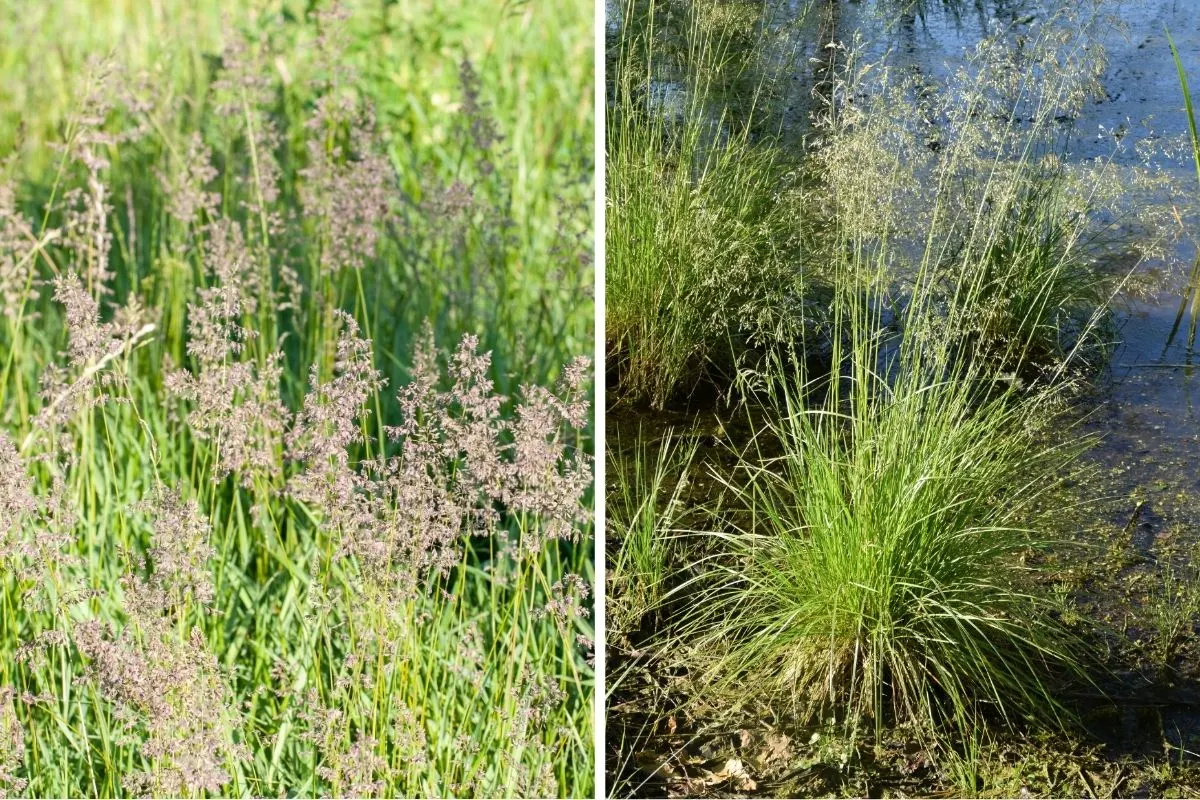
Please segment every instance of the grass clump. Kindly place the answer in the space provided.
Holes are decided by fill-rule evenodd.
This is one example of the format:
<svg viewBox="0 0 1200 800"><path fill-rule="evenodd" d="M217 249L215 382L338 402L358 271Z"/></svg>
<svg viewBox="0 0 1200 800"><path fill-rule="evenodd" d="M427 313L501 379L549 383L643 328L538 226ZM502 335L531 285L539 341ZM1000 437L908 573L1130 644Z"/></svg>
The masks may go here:
<svg viewBox="0 0 1200 800"><path fill-rule="evenodd" d="M1041 173L1014 180L1013 189L992 214L978 244L965 244L962 252L945 271L950 278L948 292L971 300L958 323L968 339L963 344L972 357L990 360L998 370L1031 376L1058 370L1069 361L1080 367L1085 359L1101 364L1107 351L1106 326L1108 306L1121 277L1098 274L1088 254L1087 227L1060 208L1062 175Z"/></svg>
<svg viewBox="0 0 1200 800"><path fill-rule="evenodd" d="M877 725L912 724L931 735L949 721L967 727L980 715L993 715L1011 724L1029 718L1057 721L1064 711L1054 697L1054 675L1078 667L1077 653L1030 583L1021 580L1023 556L1047 543L1036 521L1035 506L1058 481L1074 450L1043 444L1038 435L1052 416L1039 404L984 398L977 382L921 370L890 385L869 369L876 354L868 347L855 353L852 375L823 401L813 401L811 386L783 377L773 385L779 417L760 434L778 442L781 454L745 465L728 484L733 497L748 509L751 522L722 536L731 565L712 567L697 619L686 629L701 653L708 648L721 654L708 665L728 688L783 702L806 718L839 718L852 728L870 719Z"/></svg>
<svg viewBox="0 0 1200 800"><path fill-rule="evenodd" d="M824 349L795 361L784 351L756 381L750 402L765 402L767 419L735 471L722 479L736 513L724 516L703 576L678 587L688 609L666 648L687 648L686 661L700 665L704 684L814 722L836 718L852 736L865 725L909 727L930 743L945 743L987 719L1012 727L1031 721L1061 727L1072 716L1055 696L1061 681L1081 678L1083 650L1041 593L1029 556L1052 544L1054 492L1088 442L1057 431L1085 354L1098 339L1114 286L1090 269L1086 258L1094 196L1073 196L1061 161L1038 154L1061 134L1045 126L1062 105L1084 102L1089 71L1048 88L1010 81L993 70L1008 63L1003 46L981 44L977 62L952 78L945 98L883 73L874 95L849 78L870 72L851 60L832 83L830 108L818 125L827 140L814 157L828 171L811 191L827 220L818 243L828 259L832 294ZM1030 49L1044 65L1073 43L1050 31ZM929 148L922 116L951 119L938 148ZM1010 130L1011 119L1030 105L1039 111L1032 127ZM1042 379L1029 385L1012 374L1036 368Z"/></svg>
<svg viewBox="0 0 1200 800"><path fill-rule="evenodd" d="M752 69L727 26L705 25L724 0L707 1L685 11L670 4L621 2L621 32L614 46L607 137L607 347L621 394L660 407L673 397L690 392L702 378L729 368L745 346L786 340L799 331L803 276L799 262L801 201L784 152L754 132L755 106L742 95L744 110L730 107L718 85ZM687 65L683 84L672 83L679 62ZM666 42L684 53L670 58L659 51L675 52Z"/></svg>
<svg viewBox="0 0 1200 800"><path fill-rule="evenodd" d="M586 212L569 193L587 167L529 143L528 109L496 87L497 65L455 59L408 101L416 113L445 76L458 81L453 106L405 130L379 74L354 68L372 26L338 6L235 18L213 52L203 36L160 70L138 68L166 56L150 45L121 61L64 60L73 94L61 123L31 126L21 154L4 163L0 192L0 793L34 796L592 796L590 362L573 351L588 340ZM542 122L590 142L568 110ZM535 224L527 213L562 190L556 213ZM408 57L431 60L441 49L416 36ZM526 31L530 21L509 13L485 24ZM546 276L562 274L562 297L545 295ZM174 24L189 15L167 2L159 5ZM58 128L54 148L38 137ZM537 293L541 307L516 302Z"/></svg>

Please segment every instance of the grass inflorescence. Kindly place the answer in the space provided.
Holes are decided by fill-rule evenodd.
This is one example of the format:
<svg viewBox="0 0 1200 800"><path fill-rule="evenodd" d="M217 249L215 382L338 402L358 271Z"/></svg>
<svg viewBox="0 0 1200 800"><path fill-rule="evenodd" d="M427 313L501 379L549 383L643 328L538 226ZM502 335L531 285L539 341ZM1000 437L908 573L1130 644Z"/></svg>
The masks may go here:
<svg viewBox="0 0 1200 800"><path fill-rule="evenodd" d="M97 22L97 39L75 30L63 42L59 72L28 92L65 93L18 129L1 101L2 141L19 143L0 179L0 796L592 796L592 617L589 311L588 160L576 146L590 139L586 71L562 71L537 60L571 48L590 17L578 8L535 20L522 5L503 8L496 40L447 56L479 31L442 22L437 7L290 9L257 15L167 2L153 18L119 4ZM117 22L129 51L111 58L83 58ZM549 51L510 62L508 47L543 40ZM173 54L155 39L203 23ZM2 48L11 63L23 64L37 40ZM389 74L373 48L407 52ZM579 82L548 90L539 76ZM528 93L507 84L514 66Z"/></svg>

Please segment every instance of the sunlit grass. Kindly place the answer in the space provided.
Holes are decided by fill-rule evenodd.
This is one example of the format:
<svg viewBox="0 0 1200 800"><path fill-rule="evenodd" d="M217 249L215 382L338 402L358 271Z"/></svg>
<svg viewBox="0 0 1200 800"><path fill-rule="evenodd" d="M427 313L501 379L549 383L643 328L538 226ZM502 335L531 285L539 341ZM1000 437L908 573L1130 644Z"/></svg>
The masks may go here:
<svg viewBox="0 0 1200 800"><path fill-rule="evenodd" d="M0 792L34 796L592 796L590 414L568 387L588 378L574 357L591 352L591 6L566 2L541 13L524 4L351 3L349 21L318 23L301 4L164 3L61 2L0 7L0 60L10 78L0 92L0 143L19 146L0 178L0 446L0 608ZM248 66L222 87L239 58Z"/></svg>

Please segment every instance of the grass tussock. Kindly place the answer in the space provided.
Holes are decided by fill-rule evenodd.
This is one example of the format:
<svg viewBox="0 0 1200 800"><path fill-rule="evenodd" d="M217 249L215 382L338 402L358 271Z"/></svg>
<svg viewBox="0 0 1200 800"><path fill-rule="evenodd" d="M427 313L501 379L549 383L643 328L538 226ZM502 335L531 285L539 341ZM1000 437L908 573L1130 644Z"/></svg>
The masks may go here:
<svg viewBox="0 0 1200 800"><path fill-rule="evenodd" d="M0 165L0 796L592 796L591 481L588 334L587 160L565 152L591 138L577 105L587 82L555 96L555 114L547 111L537 62L513 61L531 92L513 97L493 57L442 62L441 44L413 35L440 17L433 8L387 7L366 18L338 5L271 15L233 15L216 43L217 9L155 4L172 25L201 16L196 38L169 58L154 42L176 29L116 4L109 10L151 27L129 29L126 58L88 59L89 32L70 30L61 50L65 99L21 130L1 125L0 141L22 139L21 151ZM542 25L514 5L486 21L503 37L571 39L556 12ZM382 74L362 57L368 46L399 47L411 48L397 75ZM403 64L442 63L421 86ZM30 53L6 43L3 59L19 65ZM440 112L423 105L453 81ZM442 34L470 38L461 18ZM98 31L113 22L97 5Z"/></svg>
<svg viewBox="0 0 1200 800"><path fill-rule="evenodd" d="M1054 697L1055 679L1078 671L1079 650L1028 581L1021 580L1024 558L1048 544L1037 509L1077 453L1076 445L1047 445L1043 435L1056 410L1051 398L986 397L979 383L926 364L904 363L894 383L872 371L878 345L859 340L849 357L856 366L825 399L814 399L814 387L800 379L780 377L771 388L776 419L757 435L778 445L779 455L749 459L725 483L734 503L748 509L747 523L720 534L723 555L710 569L693 617L679 636L693 645L712 676L730 691L781 703L803 719L838 719L852 730L863 723L910 725L931 736L949 722L967 728L985 715L1011 724L1032 719L1061 723L1064 710Z"/></svg>
<svg viewBox="0 0 1200 800"><path fill-rule="evenodd" d="M931 763L951 774L998 732L1063 731L1076 719L1061 690L1091 686L1094 665L1077 617L1069 624L1047 593L1046 552L1062 548L1067 482L1092 441L1070 423L1072 402L1111 354L1113 301L1129 276L1096 265L1113 251L1160 255L1181 236L1164 203L1147 203L1146 195L1177 196L1176 181L1146 162L1149 145L1119 131L1105 139L1098 156L1072 159L1076 119L1101 98L1107 65L1102 43L1112 24L1102 9L1066 3L1055 13L990 30L956 67L935 76L891 64L887 54L868 64L861 40L825 48L812 77L819 96L806 138L784 150L784 141L700 134L693 163L724 165L719 186L731 186L708 228L761 231L774 252L726 245L720 254L754 253L751 271L685 254L704 269L672 284L661 277L690 275L682 268L632 267L668 262L654 250L652 234L685 230L665 211L706 197L705 169L667 171L636 186L647 198L611 209L609 298L650 298L608 308L610 334L642 328L616 351L622 365L645 358L641 371L618 374L617 396L660 405L696 374L674 367L687 357L736 365L735 391L752 433L730 443L726 460L699 457L724 490L685 509L705 532L677 537L666 556L668 593L627 677L642 669L648 684L616 699L636 737L614 756L622 792L643 780L689 781L668 770L687 761L668 753L655 776L637 760L666 726L672 746L688 739L674 731L681 718L697 726L696 740L732 725L763 724L792 736L836 729L851 746L836 759L844 768L864 737L881 746L890 728L916 735ZM624 91L619 82L611 87L610 185L625 188ZM743 211L787 206L778 189L785 182L796 204L775 223L749 224ZM679 299L691 292L737 314L687 316ZM633 584L630 567L615 548L609 552L614 596ZM690 117L646 110L655 129L687 131ZM724 122L721 100L709 94L695 118ZM663 135L643 164L672 155L679 140ZM661 718L641 709L636 690L659 697ZM735 275L740 294L708 291L727 274ZM748 333L768 318L778 338ZM635 374L653 375L660 389L639 387Z"/></svg>
<svg viewBox="0 0 1200 800"><path fill-rule="evenodd" d="M798 262L803 205L785 153L755 129L758 117L753 98L734 106L724 85L737 79L751 84L749 92L758 92L767 79L755 71L758 37L743 41L758 22L745 20L745 4L715 0L684 9L673 4L621 2L621 33L613 48L607 139L606 319L609 357L621 394L658 406L692 391L700 380L721 372L732 373L736 356L744 346L784 341L802 331L797 306L804 277ZM712 24L713 19L726 19L729 7L736 7L738 26Z"/></svg>

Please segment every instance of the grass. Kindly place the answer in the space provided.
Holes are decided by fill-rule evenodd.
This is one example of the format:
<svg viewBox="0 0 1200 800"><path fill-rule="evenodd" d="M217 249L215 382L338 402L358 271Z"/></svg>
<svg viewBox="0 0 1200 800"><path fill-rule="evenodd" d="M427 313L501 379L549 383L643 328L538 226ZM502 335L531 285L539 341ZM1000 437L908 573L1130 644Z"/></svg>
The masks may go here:
<svg viewBox="0 0 1200 800"><path fill-rule="evenodd" d="M672 541L686 505L687 473L699 447L698 439L683 439L671 429L660 440L652 444L640 435L634 444L632 453L623 458L614 454L622 452L619 439L609 453L612 483L605 499L613 554L610 567L614 582L610 589L613 602L606 607L609 636L615 641L627 638L640 624L645 616L656 612L667 589L665 582L671 562Z"/></svg>
<svg viewBox="0 0 1200 800"><path fill-rule="evenodd" d="M1105 360L1107 343L1104 317L1119 280L1100 275L1089 262L1085 228L1061 211L1062 196L1060 176L1030 174L1014 181L1015 191L1002 193L1001 207L977 235L983 242L976 247L967 245L946 273L952 277L954 295L970 297L965 328L972 333L969 346L977 356L991 359L1002 369L1026 375L1059 368L1066 361L1082 362L1085 356L1100 364Z"/></svg>
<svg viewBox="0 0 1200 800"><path fill-rule="evenodd" d="M986 397L976 376L959 374L906 342L892 382L873 370L883 357L881 338L856 326L841 379L822 401L813 385L781 375L773 385L775 419L759 436L780 443L780 456L751 458L727 483L727 490L750 520L719 535L728 556L716 560L695 604L694 620L679 634L700 653L716 653L708 667L722 687L776 701L805 719L838 718L851 730L870 720L877 727L908 724L934 739L947 723L967 731L980 717L993 715L1009 724L1035 717L1059 722L1064 710L1055 699L1053 675L1078 670L1077 650L1021 575L1023 555L1047 545L1033 509L1057 483L1076 450L1041 442L1038 434L1052 417L1046 402Z"/></svg>
<svg viewBox="0 0 1200 800"><path fill-rule="evenodd" d="M756 97L770 79L755 76L756 37L747 35L746 20L735 26L708 24L729 6L745 11L741 3L711 0L686 8L655 1L620 3L621 30L613 49L607 129L606 330L609 359L621 395L659 407L694 390L703 380L732 373L736 357L747 347L786 340L801 330L802 318L795 310L803 294L804 272L800 267L802 201L785 173L790 165L784 153L757 129ZM735 107L724 88L729 83L751 85ZM660 98L678 75L683 81L667 99Z"/></svg>
<svg viewBox="0 0 1200 800"><path fill-rule="evenodd" d="M674 542L661 618L609 707L622 709L628 748L610 753L620 791L636 793L651 779L687 793L690 755L711 751L708 734L756 726L787 731L793 742L828 735L847 745L834 768L846 777L850 760L867 775L849 791L875 792L866 763L900 736L940 777L971 793L992 779L984 756L1010 735L1065 735L1078 721L1063 688L1089 686L1096 676L1085 624L1061 619L1064 600L1044 591L1053 576L1041 568L1048 551L1063 551L1066 480L1078 477L1076 460L1092 442L1068 423L1072 400L1109 354L1110 306L1124 279L1096 269L1096 255L1115 240L1122 193L1113 159L1067 164L1068 122L1096 97L1104 58L1085 33L1101 22L1069 9L1013 43L1006 31L985 39L962 66L935 80L880 64L864 64L852 45L821 64L822 101L809 138L785 153L777 140L747 137L745 151L737 136L696 135L689 169L678 166L636 181L621 174L629 149L648 165L662 153L688 153L689 112L630 115L648 130L670 131L659 146L633 150L619 68L610 87L609 181L619 199L609 210L608 346L619 360L617 397L661 406L709 365L733 365L732 402L741 405L752 433L728 444L736 469L711 458L706 465L722 481L722 497L697 499L687 513L707 518L703 533ZM754 252L752 270L703 259L675 241L705 241L675 208L705 196L712 162L724 167L717 185L730 187L704 224L711 230L760 230L764 249L720 247L718 253ZM690 316L680 295L726 269L737 278L739 294L697 294L724 310ZM779 189L784 181L796 203L777 226L741 216L761 203L784 206ZM700 119L724 123L721 98L694 90ZM654 29L627 14L618 50ZM747 334L759 319L772 319L777 336ZM610 581L616 606L627 576L617 566ZM676 253L685 253L684 267L658 267ZM638 372L658 380L658 389L637 385ZM705 73L694 71L678 81L705 83ZM704 264L697 277L685 278L687 264ZM665 762L654 779L643 761Z"/></svg>
<svg viewBox="0 0 1200 800"><path fill-rule="evenodd" d="M310 14L300 3L240 4L225 23L216 3L61 2L0 8L0 59L11 78L0 97L0 142L20 144L0 173L0 504L7 527L0 534L0 793L34 796L444 796L589 796L593 795L590 432L585 368L572 360L591 349L590 257L591 7L506 5L495 13L467 3L350 4L348 19Z"/></svg>

